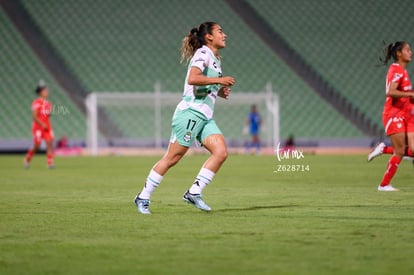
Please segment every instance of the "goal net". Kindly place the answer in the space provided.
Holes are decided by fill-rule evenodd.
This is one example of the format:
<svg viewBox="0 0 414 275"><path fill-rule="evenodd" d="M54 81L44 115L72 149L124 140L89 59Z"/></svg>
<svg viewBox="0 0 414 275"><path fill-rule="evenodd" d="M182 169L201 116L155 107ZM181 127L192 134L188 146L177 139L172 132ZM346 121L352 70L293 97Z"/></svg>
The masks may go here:
<svg viewBox="0 0 414 275"><path fill-rule="evenodd" d="M161 92L160 85L155 84L155 91L149 92L92 92L85 100L87 112L87 145L92 155L98 154L100 149L110 147L130 147L163 148L167 147L171 132L171 119L177 104L181 99L183 93L171 92ZM217 98L214 117L217 124L223 133L229 147L244 147L249 137L243 130L246 124L247 116L251 109L251 105L255 104L262 118L262 125L260 135L262 146L274 148L279 141L279 102L277 94L273 93L269 84L263 92L244 92L234 91L229 100Z"/></svg>

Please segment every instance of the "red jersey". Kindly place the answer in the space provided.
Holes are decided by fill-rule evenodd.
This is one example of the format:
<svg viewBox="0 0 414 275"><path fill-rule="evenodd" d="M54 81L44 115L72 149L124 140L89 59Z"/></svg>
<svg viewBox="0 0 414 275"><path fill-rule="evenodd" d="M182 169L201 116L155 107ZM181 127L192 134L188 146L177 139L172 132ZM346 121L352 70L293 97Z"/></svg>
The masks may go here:
<svg viewBox="0 0 414 275"><path fill-rule="evenodd" d="M47 125L48 130L51 130L50 116L52 112L52 106L51 102L41 98L38 98L33 101L32 106L32 111L37 111L37 115L40 120ZM33 119L32 128L35 129L43 129L39 123L34 120Z"/></svg>
<svg viewBox="0 0 414 275"><path fill-rule="evenodd" d="M412 90L412 85L407 71L397 63L392 63L389 68L386 79L386 92L387 94L392 83L398 83L397 89L402 92L407 92ZM408 108L410 104L409 98L394 98L387 96L386 101L384 107L384 113L383 111L384 116L396 116L404 113Z"/></svg>

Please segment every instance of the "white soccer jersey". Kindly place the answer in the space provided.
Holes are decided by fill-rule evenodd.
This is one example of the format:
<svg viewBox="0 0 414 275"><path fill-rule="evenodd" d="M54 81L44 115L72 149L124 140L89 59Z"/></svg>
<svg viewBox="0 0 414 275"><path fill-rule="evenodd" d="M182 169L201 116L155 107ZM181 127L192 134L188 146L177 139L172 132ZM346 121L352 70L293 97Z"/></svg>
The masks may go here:
<svg viewBox="0 0 414 275"><path fill-rule="evenodd" d="M183 97L182 101L178 104L177 109L182 110L191 109L200 113L205 116L206 119L210 119L213 117L214 107L218 92L221 86L217 84L202 86L188 85L188 77L191 67L198 67L206 77L222 77L221 67L221 63L209 48L204 45L196 51L189 64L186 78L185 80Z"/></svg>

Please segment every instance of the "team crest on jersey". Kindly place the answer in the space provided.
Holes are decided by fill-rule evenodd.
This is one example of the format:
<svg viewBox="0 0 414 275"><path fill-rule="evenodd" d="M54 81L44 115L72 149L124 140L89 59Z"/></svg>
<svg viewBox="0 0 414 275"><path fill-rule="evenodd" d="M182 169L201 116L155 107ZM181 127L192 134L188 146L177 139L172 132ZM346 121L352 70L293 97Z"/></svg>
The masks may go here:
<svg viewBox="0 0 414 275"><path fill-rule="evenodd" d="M191 139L191 132L186 132L186 134L183 138L183 139L185 142L189 142Z"/></svg>
<svg viewBox="0 0 414 275"><path fill-rule="evenodd" d="M396 127L400 129L402 126L401 122L400 124L399 122L396 126L398 126Z"/></svg>

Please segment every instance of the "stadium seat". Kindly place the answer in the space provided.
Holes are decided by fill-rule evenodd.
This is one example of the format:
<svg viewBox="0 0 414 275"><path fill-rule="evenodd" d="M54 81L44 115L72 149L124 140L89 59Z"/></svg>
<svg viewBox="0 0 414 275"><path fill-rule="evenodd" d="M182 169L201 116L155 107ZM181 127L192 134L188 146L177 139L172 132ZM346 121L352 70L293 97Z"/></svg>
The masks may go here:
<svg viewBox="0 0 414 275"><path fill-rule="evenodd" d="M338 91L351 101L369 117L381 125L381 114L384 101L384 94L386 67L378 67L379 63L378 59L383 46L382 41L411 40L412 32L409 27L413 21L412 16L409 9L401 9L401 13L397 16L391 15L396 7L410 7L413 3L408 0L400 0L393 2L383 0L375 1L364 1L354 0L339 2L326 0L318 1L317 5L313 1L293 0L283 5L271 0L263 0L259 1L247 0L250 4L285 40L296 51Z"/></svg>
<svg viewBox="0 0 414 275"><path fill-rule="evenodd" d="M75 1L57 2L49 0L39 1L22 0L23 4L45 34L89 92L96 91L151 91L155 82L160 81L164 89L171 91L181 91L186 67L179 64L179 51L181 40L193 25L205 20L215 20L221 23L228 36L228 49L222 50L224 74L235 75L237 83L233 91L262 91L267 82L272 82L281 100L281 135L286 136L292 133L299 137L313 138L324 137L360 137L364 134L321 99L305 84L273 53L259 39L223 1L218 1L216 5L221 7L212 15L202 15L195 18L193 14L202 14L211 7L209 2L192 1L184 2L178 0L145 2L141 1ZM126 121L125 117L131 117L131 113L117 111L108 113L119 125ZM121 126L126 135L132 137L136 134L128 124ZM248 110L240 110L240 116L243 121ZM332 126L336 123L342 126L339 130Z"/></svg>
<svg viewBox="0 0 414 275"><path fill-rule="evenodd" d="M36 97L34 90L40 79L44 79L50 88L50 99L55 105L55 111L52 118L56 137L65 134L72 138L85 138L85 118L75 106L50 75L28 46L5 14L0 8L0 39L2 40L0 44L0 58L1 62L0 71L1 78L0 85L0 121L0 138L4 140L11 139L31 139L31 103ZM63 114L63 106L70 114ZM61 106L60 110L57 106Z"/></svg>

